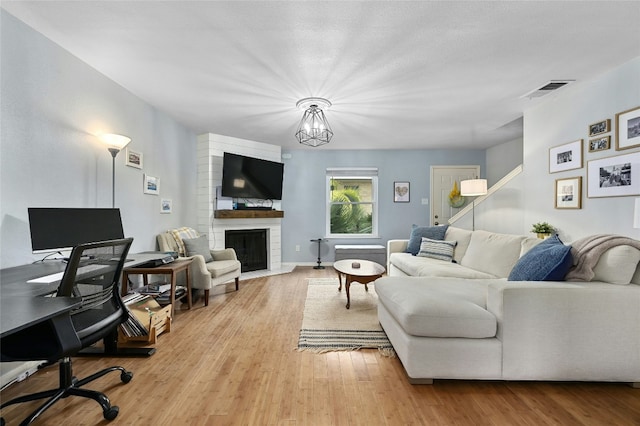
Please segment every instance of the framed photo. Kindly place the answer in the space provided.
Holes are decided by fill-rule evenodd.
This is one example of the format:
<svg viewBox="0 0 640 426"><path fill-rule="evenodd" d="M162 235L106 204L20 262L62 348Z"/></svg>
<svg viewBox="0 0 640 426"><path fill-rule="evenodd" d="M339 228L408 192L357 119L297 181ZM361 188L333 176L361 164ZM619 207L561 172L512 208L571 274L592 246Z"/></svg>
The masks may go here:
<svg viewBox="0 0 640 426"><path fill-rule="evenodd" d="M159 178L144 174L144 180L143 193L147 194L158 195L159 195Z"/></svg>
<svg viewBox="0 0 640 426"><path fill-rule="evenodd" d="M162 200L161 198L161 207L160 212L164 214L168 214L172 213L172 200L163 198Z"/></svg>
<svg viewBox="0 0 640 426"><path fill-rule="evenodd" d="M575 177L560 179L556 179L555 184L555 209L581 209L582 177L579 176Z"/></svg>
<svg viewBox="0 0 640 426"><path fill-rule="evenodd" d="M128 148L126 148L126 165L132 167L139 168L137 169L142 169L143 165L143 154L140 152L135 151Z"/></svg>
<svg viewBox="0 0 640 426"><path fill-rule="evenodd" d="M394 202L410 202L410 182L394 182Z"/></svg>
<svg viewBox="0 0 640 426"><path fill-rule="evenodd" d="M553 173L582 168L583 167L582 152L583 139L579 139L562 145L550 148L549 153L549 172Z"/></svg>
<svg viewBox="0 0 640 426"><path fill-rule="evenodd" d="M589 152L594 152L606 150L610 148L610 141L611 137L609 136L597 137L599 138L590 139L588 147Z"/></svg>
<svg viewBox="0 0 640 426"><path fill-rule="evenodd" d="M587 171L588 187L587 192L587 196L591 198L640 195L640 152L637 152L628 154L594 160L588 162Z"/></svg>
<svg viewBox="0 0 640 426"><path fill-rule="evenodd" d="M600 134L607 133L611 131L611 119L607 119L600 122L589 125L589 130L588 128L589 136L590 137Z"/></svg>
<svg viewBox="0 0 640 426"><path fill-rule="evenodd" d="M622 150L640 146L640 106L632 109L616 114L616 150Z"/></svg>

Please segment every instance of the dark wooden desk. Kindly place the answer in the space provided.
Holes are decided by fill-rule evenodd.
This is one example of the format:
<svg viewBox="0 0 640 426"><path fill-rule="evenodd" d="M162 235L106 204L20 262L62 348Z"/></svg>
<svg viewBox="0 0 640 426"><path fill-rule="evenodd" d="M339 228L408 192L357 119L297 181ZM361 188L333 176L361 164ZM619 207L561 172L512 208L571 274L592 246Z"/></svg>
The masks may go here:
<svg viewBox="0 0 640 426"><path fill-rule="evenodd" d="M128 267L123 270L123 277L121 285L121 296L127 295L128 289L128 279L130 275L143 275L143 282L145 286L149 284L148 279L148 275L170 275L170 280L171 288L172 318L174 318L176 303L175 296L175 292L177 281L177 274L183 270L186 275L187 297L188 308L192 309L191 282L189 268L193 260L191 259L179 260L167 264L154 267Z"/></svg>
<svg viewBox="0 0 640 426"><path fill-rule="evenodd" d="M0 297L0 338L28 328L39 323L60 317L69 316L69 312L81 303L81 299L77 298L32 296L12 296L8 297Z"/></svg>
<svg viewBox="0 0 640 426"><path fill-rule="evenodd" d="M81 303L79 298L45 297L57 291L59 281L50 284L30 283L26 281L43 276L64 271L67 264L59 260L52 260L43 262L18 266L0 270L0 337L4 337L43 321L54 320L69 316L69 312ZM155 348L117 348L117 332L114 336L104 339L104 348L86 348L95 350L90 351L84 350L78 355L121 356L149 356L155 352ZM158 257L158 253L143 253L139 254L130 254L126 266L141 264Z"/></svg>

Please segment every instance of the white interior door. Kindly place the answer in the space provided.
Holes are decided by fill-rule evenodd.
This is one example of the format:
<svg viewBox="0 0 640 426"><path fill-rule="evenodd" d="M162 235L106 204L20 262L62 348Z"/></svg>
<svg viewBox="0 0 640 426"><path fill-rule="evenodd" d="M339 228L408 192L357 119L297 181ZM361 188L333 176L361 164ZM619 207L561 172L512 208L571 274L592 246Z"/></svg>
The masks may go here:
<svg viewBox="0 0 640 426"><path fill-rule="evenodd" d="M460 189L460 181L470 179L476 178L480 176L480 166L432 166L431 169L431 225L446 224L451 217L456 214L459 209L449 206L449 194L453 188L454 182L457 182L458 189Z"/></svg>

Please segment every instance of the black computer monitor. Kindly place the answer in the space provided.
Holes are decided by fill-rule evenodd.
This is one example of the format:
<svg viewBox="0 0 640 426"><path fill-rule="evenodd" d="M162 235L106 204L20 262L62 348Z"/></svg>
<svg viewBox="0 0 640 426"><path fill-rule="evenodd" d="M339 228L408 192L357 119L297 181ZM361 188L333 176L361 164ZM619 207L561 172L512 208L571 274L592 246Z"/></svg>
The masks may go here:
<svg viewBox="0 0 640 426"><path fill-rule="evenodd" d="M34 253L52 252L70 249L80 244L109 240L122 239L124 235L120 212L118 208L28 208L29 224L31 236L32 249Z"/></svg>

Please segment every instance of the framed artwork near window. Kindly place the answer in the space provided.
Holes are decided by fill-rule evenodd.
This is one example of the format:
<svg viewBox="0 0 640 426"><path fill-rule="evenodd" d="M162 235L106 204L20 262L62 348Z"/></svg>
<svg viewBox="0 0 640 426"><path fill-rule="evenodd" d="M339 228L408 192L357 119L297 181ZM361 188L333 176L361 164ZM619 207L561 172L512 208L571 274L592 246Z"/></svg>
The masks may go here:
<svg viewBox="0 0 640 426"><path fill-rule="evenodd" d="M550 148L549 153L549 173L553 173L575 169L579 169L583 167L582 152L583 139L579 139L565 144Z"/></svg>
<svg viewBox="0 0 640 426"><path fill-rule="evenodd" d="M410 182L394 182L394 202L410 202Z"/></svg>
<svg viewBox="0 0 640 426"><path fill-rule="evenodd" d="M605 197L628 196L640 195L640 152L626 154L589 161L587 167L587 196L590 198Z"/></svg>
<svg viewBox="0 0 640 426"><path fill-rule="evenodd" d="M573 177L560 179L556 179L555 184L555 209L581 209L582 177L578 176L579 177Z"/></svg>
<svg viewBox="0 0 640 426"><path fill-rule="evenodd" d="M159 195L159 184L160 179L146 174L144 174L144 180L143 193L148 194L155 195Z"/></svg>
<svg viewBox="0 0 640 426"><path fill-rule="evenodd" d="M626 111L616 114L616 150L621 150L633 148L640 146L640 106Z"/></svg>

